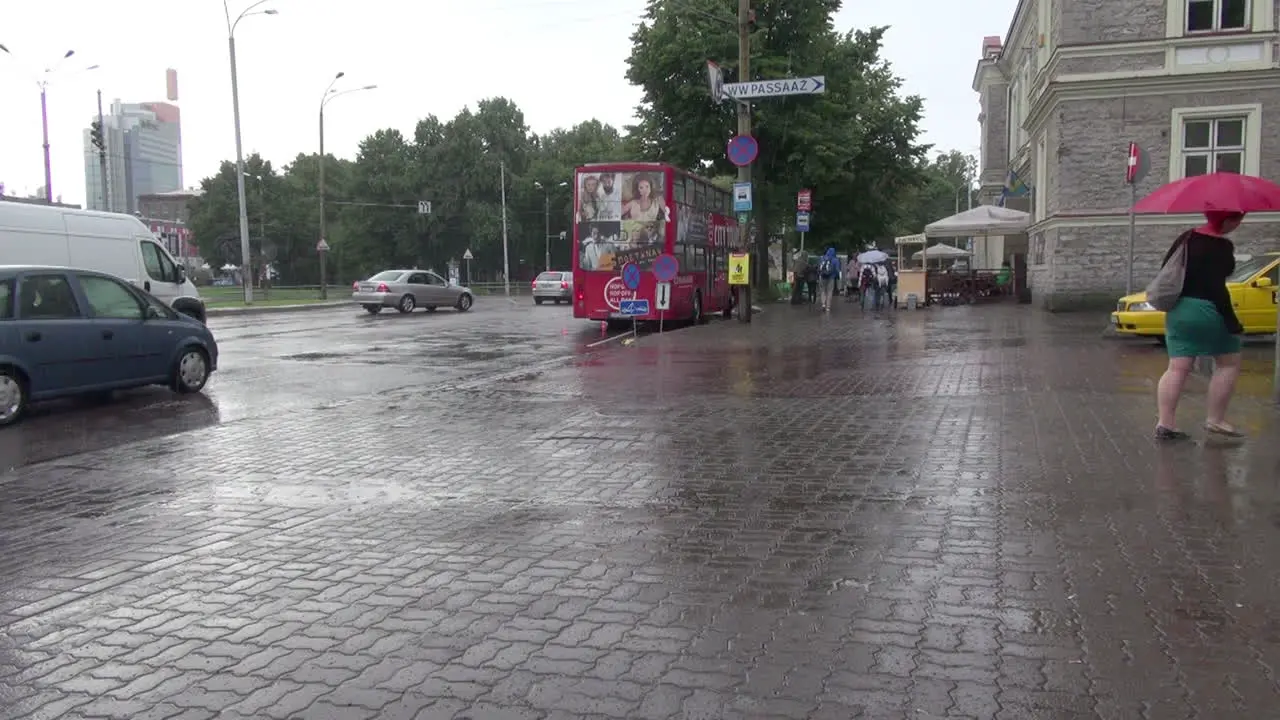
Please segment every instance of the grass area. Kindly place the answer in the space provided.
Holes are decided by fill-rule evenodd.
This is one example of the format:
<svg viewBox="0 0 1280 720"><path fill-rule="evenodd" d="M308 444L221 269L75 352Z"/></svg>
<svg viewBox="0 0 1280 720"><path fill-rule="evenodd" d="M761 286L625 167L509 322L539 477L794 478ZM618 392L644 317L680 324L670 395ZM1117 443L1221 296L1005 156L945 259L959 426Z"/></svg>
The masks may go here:
<svg viewBox="0 0 1280 720"><path fill-rule="evenodd" d="M320 300L318 287L275 287L265 293L259 288L254 289L254 306L305 305L346 299L348 295L343 289L330 286L327 300ZM200 293L209 308L243 307L243 289L237 286L229 287L216 287L208 286L200 288Z"/></svg>

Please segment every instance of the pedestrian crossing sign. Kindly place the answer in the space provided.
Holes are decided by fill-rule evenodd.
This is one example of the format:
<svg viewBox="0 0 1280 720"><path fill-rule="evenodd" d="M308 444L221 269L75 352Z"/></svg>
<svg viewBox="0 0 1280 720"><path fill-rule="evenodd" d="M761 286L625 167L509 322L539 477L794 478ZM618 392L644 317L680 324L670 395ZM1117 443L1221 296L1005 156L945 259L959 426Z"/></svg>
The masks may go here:
<svg viewBox="0 0 1280 720"><path fill-rule="evenodd" d="M746 253L731 253L729 257L729 271L728 276L730 285L745 285L749 284L750 268L750 256Z"/></svg>

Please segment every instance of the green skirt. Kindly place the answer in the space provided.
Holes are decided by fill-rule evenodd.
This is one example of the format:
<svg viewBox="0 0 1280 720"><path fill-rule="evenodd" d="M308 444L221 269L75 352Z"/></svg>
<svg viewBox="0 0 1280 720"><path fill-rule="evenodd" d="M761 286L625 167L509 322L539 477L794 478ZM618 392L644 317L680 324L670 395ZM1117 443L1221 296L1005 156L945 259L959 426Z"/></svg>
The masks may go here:
<svg viewBox="0 0 1280 720"><path fill-rule="evenodd" d="M1213 302L1199 298L1183 297L1166 315L1165 323L1167 348L1169 357L1198 357L1234 354L1241 352L1241 339L1230 332L1225 320Z"/></svg>

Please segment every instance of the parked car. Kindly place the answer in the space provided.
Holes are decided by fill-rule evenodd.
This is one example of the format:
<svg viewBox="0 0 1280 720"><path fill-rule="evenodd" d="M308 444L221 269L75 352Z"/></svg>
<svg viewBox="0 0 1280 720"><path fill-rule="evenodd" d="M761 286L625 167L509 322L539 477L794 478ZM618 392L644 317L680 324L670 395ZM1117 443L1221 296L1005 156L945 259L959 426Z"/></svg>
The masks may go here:
<svg viewBox="0 0 1280 720"><path fill-rule="evenodd" d="M376 314L385 308L393 308L406 315L421 306L431 313L439 307L453 307L463 313L473 306L474 297L469 288L454 284L431 271L412 269L408 270L389 270L381 272L364 281L353 283L352 299L371 314Z"/></svg>
<svg viewBox="0 0 1280 720"><path fill-rule="evenodd" d="M1280 251L1256 255L1244 260L1237 256L1237 269L1226 281L1234 311L1244 328L1245 334L1272 334L1277 332L1277 292L1280 288ZM1165 313L1158 311L1148 303L1145 291L1119 298L1116 311L1111 314L1111 324L1116 333L1123 335L1151 337L1163 342L1165 334Z"/></svg>
<svg viewBox="0 0 1280 720"><path fill-rule="evenodd" d="M149 227L133 215L20 203L0 202L0 262L11 265L74 267L106 273L124 279L166 303L174 309L203 321L206 316L204 303L182 264L176 262L162 243L158 242Z"/></svg>
<svg viewBox="0 0 1280 720"><path fill-rule="evenodd" d="M533 282L531 287L535 303L539 305L549 300L558 304L562 302L572 302L573 278L571 272L547 271L538 275Z"/></svg>
<svg viewBox="0 0 1280 720"><path fill-rule="evenodd" d="M30 402L158 384L168 385L178 393L200 392L217 366L218 349L212 333L199 320L171 309L165 302L122 279L95 271L43 266L0 266L0 427L18 421Z"/></svg>

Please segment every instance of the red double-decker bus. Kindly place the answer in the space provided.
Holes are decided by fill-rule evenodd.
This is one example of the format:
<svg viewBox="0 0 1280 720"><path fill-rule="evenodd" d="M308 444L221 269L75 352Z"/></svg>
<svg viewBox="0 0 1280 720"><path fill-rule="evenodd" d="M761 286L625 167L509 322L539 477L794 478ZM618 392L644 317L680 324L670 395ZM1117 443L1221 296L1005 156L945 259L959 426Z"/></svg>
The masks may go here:
<svg viewBox="0 0 1280 720"><path fill-rule="evenodd" d="M698 320L717 311L729 317L735 298L728 281L728 253L741 247L739 226L733 215L731 193L701 178L664 163L594 163L577 168L575 177L574 284L574 317L596 321L632 319L620 312L622 299L649 299L649 314L636 316L640 321L657 321L656 280L651 271L655 259L664 253L674 255L679 264L679 273L671 285L670 308L662 312L662 318ZM622 268L632 262L642 269L640 287L634 291L626 288L621 276Z"/></svg>

